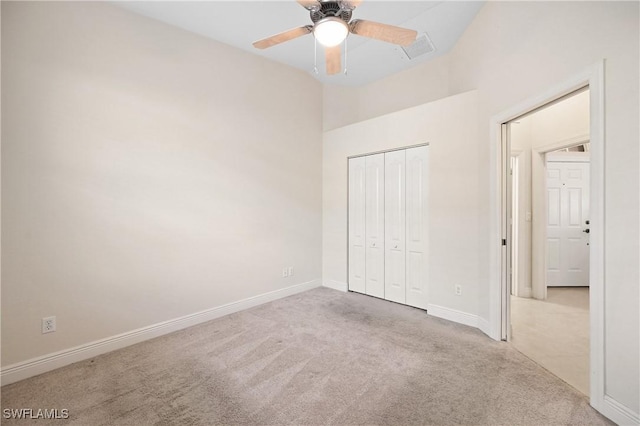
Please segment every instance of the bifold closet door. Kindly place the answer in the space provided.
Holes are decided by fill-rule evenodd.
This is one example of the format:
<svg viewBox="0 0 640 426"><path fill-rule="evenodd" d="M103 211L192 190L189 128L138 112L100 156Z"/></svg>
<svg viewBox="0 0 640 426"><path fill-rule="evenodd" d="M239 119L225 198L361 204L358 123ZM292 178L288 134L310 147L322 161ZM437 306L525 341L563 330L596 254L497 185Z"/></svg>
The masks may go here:
<svg viewBox="0 0 640 426"><path fill-rule="evenodd" d="M400 150L385 153L385 295L385 299L400 303L406 303L406 296L405 273L406 269L405 260L405 222L406 208L405 195L406 191L405 184L405 150Z"/></svg>
<svg viewBox="0 0 640 426"><path fill-rule="evenodd" d="M367 295L384 298L384 200L385 196L384 192L385 172L384 154L376 154L365 157L366 172L365 179L366 194L365 199L365 217L366 255L365 259L366 267L365 278Z"/></svg>
<svg viewBox="0 0 640 426"><path fill-rule="evenodd" d="M405 304L424 309L427 309L428 237L427 215L428 209L428 193L427 188L428 180L428 146L406 149L406 300Z"/></svg>
<svg viewBox="0 0 640 426"><path fill-rule="evenodd" d="M349 232L348 230L349 246L349 275L348 284L349 290L362 293L366 292L365 274L366 268L366 263L365 212L365 199L366 195L365 178L366 169L365 162L365 157L353 158L349 160L349 184L348 205L349 211L348 216Z"/></svg>

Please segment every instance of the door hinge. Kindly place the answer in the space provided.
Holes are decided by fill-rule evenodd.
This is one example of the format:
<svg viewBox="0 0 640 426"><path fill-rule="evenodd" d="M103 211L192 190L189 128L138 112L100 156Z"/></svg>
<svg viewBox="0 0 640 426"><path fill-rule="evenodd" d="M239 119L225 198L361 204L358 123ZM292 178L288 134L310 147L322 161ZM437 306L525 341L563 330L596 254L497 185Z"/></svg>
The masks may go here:
<svg viewBox="0 0 640 426"><path fill-rule="evenodd" d="M506 246L507 245L506 240L507 239L502 239L502 246Z"/></svg>

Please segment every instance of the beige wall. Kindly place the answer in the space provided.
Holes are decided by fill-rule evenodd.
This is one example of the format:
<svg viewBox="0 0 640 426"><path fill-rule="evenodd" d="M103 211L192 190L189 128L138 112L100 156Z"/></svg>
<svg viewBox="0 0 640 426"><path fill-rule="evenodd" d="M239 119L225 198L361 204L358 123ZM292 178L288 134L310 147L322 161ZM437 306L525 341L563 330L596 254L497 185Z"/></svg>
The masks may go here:
<svg viewBox="0 0 640 426"><path fill-rule="evenodd" d="M321 278L321 85L307 74L99 2L2 2L2 362L3 366L289 286ZM40 318L56 314L58 332L41 335ZM281 278L282 266L295 266L294 277Z"/></svg>
<svg viewBox="0 0 640 426"><path fill-rule="evenodd" d="M605 124L606 130L605 153L605 326L607 367L605 373L605 393L636 413L640 412L639 358L640 296L638 290L640 276L638 264L639 159L638 105L639 53L638 3L590 2L487 3L453 51L451 74L451 91L466 90L470 86L478 88L481 99L480 134L484 146L488 145L489 117L572 76L596 61L605 59ZM481 155L479 160L486 163L488 157ZM487 175L481 175L480 180L487 183Z"/></svg>
<svg viewBox="0 0 640 426"><path fill-rule="evenodd" d="M526 121L530 122L528 148L544 149L545 146L578 139L589 136L590 126L590 103L588 90L579 93L523 118L521 121Z"/></svg>
<svg viewBox="0 0 640 426"><path fill-rule="evenodd" d="M474 127L457 125L465 120L476 121L477 97L475 92L469 92L326 132L324 136L323 163L323 279L328 286L347 289L347 157L426 143L429 143L429 183L428 190L429 244L428 304L434 308L443 307L475 316L477 312L477 271L480 266L476 262L480 242L475 238L479 233L475 216L478 206L476 175L475 150L467 148L467 144L474 136ZM455 285L462 285L463 296L455 296Z"/></svg>
<svg viewBox="0 0 640 426"><path fill-rule="evenodd" d="M442 62L447 74L448 94L454 94L474 89L478 91L478 121L465 124L477 127L477 138L469 140L468 147L476 152L475 165L479 201L475 216L478 234L469 236L471 240L479 239L482 249L468 261L480 265L477 275L478 315L489 319L490 188L488 167L491 117L545 91L599 61L605 60L606 145L605 150L605 224L606 376L606 394L636 413L640 412L639 349L640 322L639 265L639 131L638 127L639 105L639 4L635 2L487 2L453 49ZM438 84L431 78L442 71L437 65L426 64L376 83L372 91L362 88L340 92L324 89L324 129L355 122L434 100L435 89L422 91L419 100L413 95L417 86ZM357 110L338 109L345 96Z"/></svg>
<svg viewBox="0 0 640 426"><path fill-rule="evenodd" d="M448 96L448 56L441 56L419 67L412 68L404 72L393 75L383 80L360 87L352 87L324 85L324 127L326 131L410 107L416 106ZM415 86L407 85L406 82L415 82Z"/></svg>
<svg viewBox="0 0 640 426"><path fill-rule="evenodd" d="M599 60L606 59L606 312L606 394L637 413L639 409L638 193L639 38L637 2L487 2L449 55L365 87L354 89L322 87L306 74L101 3L2 3L2 366L283 287L321 277L320 259L324 255L325 280L342 276L338 246L346 249L340 206L347 200L337 185L347 183L340 170L327 172L330 149L324 144L324 249L321 254L321 132L420 105L468 90L478 90L465 118L449 125L468 137L440 150L440 158L451 160L459 152L463 161L434 167L435 179L452 178L450 199L440 193L440 214L455 213L464 221L454 244L469 243L468 250L438 252L445 265L462 264L468 269L456 271L455 280L468 280L462 299L433 293L433 303L489 318L489 117L543 91ZM387 122L389 132L368 147L406 144L422 116L399 127ZM40 317L58 316L58 332L40 335ZM446 141L449 133L427 130L415 134ZM284 265L296 266L293 280L279 277Z"/></svg>

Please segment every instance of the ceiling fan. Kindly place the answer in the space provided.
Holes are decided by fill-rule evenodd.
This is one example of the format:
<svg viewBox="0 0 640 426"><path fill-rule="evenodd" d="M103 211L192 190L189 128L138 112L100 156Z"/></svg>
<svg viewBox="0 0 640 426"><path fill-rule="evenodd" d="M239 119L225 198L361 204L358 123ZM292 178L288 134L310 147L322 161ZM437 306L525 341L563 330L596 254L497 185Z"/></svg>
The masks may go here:
<svg viewBox="0 0 640 426"><path fill-rule="evenodd" d="M358 19L351 20L353 10L361 4L362 0L344 0L338 1L316 0L296 0L299 4L309 10L312 24L296 28L271 36L253 43L253 46L259 49L263 49L312 33L318 42L325 47L326 69L328 75L340 73L341 65L341 50L340 45L350 33L403 46L410 46L415 40L417 35L416 31L386 24Z"/></svg>

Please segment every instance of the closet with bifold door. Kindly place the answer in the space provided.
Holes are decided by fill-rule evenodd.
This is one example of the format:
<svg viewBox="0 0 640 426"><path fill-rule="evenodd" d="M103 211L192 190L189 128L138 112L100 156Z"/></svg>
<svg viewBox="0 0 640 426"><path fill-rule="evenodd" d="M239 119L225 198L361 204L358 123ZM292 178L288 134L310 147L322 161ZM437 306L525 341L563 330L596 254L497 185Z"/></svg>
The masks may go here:
<svg viewBox="0 0 640 426"><path fill-rule="evenodd" d="M357 157L349 158L348 233L348 286L349 290L424 309L427 307L427 212L428 146L416 147Z"/></svg>

